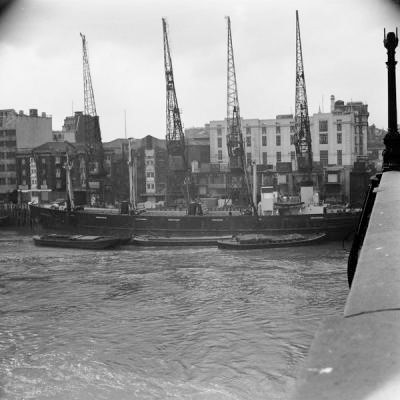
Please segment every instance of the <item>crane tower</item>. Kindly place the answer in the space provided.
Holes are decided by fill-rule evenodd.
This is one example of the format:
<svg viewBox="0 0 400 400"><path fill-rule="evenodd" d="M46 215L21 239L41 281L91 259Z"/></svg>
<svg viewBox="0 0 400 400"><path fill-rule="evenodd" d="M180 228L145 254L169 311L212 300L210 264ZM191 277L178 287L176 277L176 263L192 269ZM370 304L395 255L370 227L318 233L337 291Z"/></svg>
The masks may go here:
<svg viewBox="0 0 400 400"><path fill-rule="evenodd" d="M82 41L83 55L83 70L84 92L84 113L83 117L84 131L84 135L81 139L85 146L87 160L86 161L87 180L86 181L87 189L90 195L95 197L97 201L102 202L104 195L104 152L102 144L100 127L95 102L91 76L89 64L87 42L85 35L80 33Z"/></svg>
<svg viewBox="0 0 400 400"><path fill-rule="evenodd" d="M235 200L247 206L250 206L256 214L257 210L253 202L251 192L250 181L247 166L242 133L241 128L241 121L239 104L236 77L233 49L230 18L228 15L227 20L228 37L227 50L227 146L229 159L230 173L230 182L229 195L233 201Z"/></svg>
<svg viewBox="0 0 400 400"><path fill-rule="evenodd" d="M298 12L296 9L296 83L295 106L295 128L294 141L298 171L308 174L307 179L311 181L312 164L313 160L311 142L310 123L309 119L307 97L304 71L302 51L299 22Z"/></svg>
<svg viewBox="0 0 400 400"><path fill-rule="evenodd" d="M176 94L172 64L170 52L166 18L162 18L164 46L164 59L166 86L166 142L168 157L168 165L167 184L166 199L167 203L183 197L187 203L190 199L190 176L188 167L185 140L177 98Z"/></svg>

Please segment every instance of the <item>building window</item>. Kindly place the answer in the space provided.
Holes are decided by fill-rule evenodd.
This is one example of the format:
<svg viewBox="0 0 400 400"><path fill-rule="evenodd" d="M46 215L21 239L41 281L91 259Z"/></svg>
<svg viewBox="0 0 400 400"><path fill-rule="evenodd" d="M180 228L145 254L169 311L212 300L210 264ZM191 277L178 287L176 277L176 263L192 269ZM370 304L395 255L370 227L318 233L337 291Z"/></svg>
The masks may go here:
<svg viewBox="0 0 400 400"><path fill-rule="evenodd" d="M222 137L218 137L218 147L221 148L222 146Z"/></svg>
<svg viewBox="0 0 400 400"><path fill-rule="evenodd" d="M319 132L328 132L328 121L326 120L320 120L319 123Z"/></svg>
<svg viewBox="0 0 400 400"><path fill-rule="evenodd" d="M280 128L279 124L276 124L276 134L280 134L281 130L280 132Z"/></svg>
<svg viewBox="0 0 400 400"><path fill-rule="evenodd" d="M294 145L294 135L290 135L290 144L293 145Z"/></svg>
<svg viewBox="0 0 400 400"><path fill-rule="evenodd" d="M14 171L16 170L15 165L16 164L7 164L7 171Z"/></svg>
<svg viewBox="0 0 400 400"><path fill-rule="evenodd" d="M266 135L267 134L267 130L266 126L262 126L262 135Z"/></svg>
<svg viewBox="0 0 400 400"><path fill-rule="evenodd" d="M60 178L61 176L61 169L60 168L56 168L56 178Z"/></svg>
<svg viewBox="0 0 400 400"><path fill-rule="evenodd" d="M276 146L280 146L281 144L281 136L279 135L280 136L276 136Z"/></svg>
<svg viewBox="0 0 400 400"><path fill-rule="evenodd" d="M321 150L320 153L320 162L321 166L328 166L328 151L326 150Z"/></svg>
<svg viewBox="0 0 400 400"><path fill-rule="evenodd" d="M25 159L21 159L21 165L25 165L26 162Z"/></svg>
<svg viewBox="0 0 400 400"><path fill-rule="evenodd" d="M290 156L291 154L291 159L292 161L295 160L295 152L293 151L291 151Z"/></svg>
<svg viewBox="0 0 400 400"><path fill-rule="evenodd" d="M342 134L343 133L339 132L337 134L337 143L340 144L342 143Z"/></svg>
<svg viewBox="0 0 400 400"><path fill-rule="evenodd" d="M222 161L222 150L218 150L218 161Z"/></svg>
<svg viewBox="0 0 400 400"><path fill-rule="evenodd" d="M222 136L222 128L221 127L217 127L217 134L218 136Z"/></svg>
<svg viewBox="0 0 400 400"><path fill-rule="evenodd" d="M250 127L246 127L246 135L251 135L251 128Z"/></svg>
<svg viewBox="0 0 400 400"><path fill-rule="evenodd" d="M22 180L22 185L25 186L27 184L25 179Z"/></svg>
<svg viewBox="0 0 400 400"><path fill-rule="evenodd" d="M246 157L247 165L251 165L252 159L251 153L249 151L246 155Z"/></svg>
<svg viewBox="0 0 400 400"><path fill-rule="evenodd" d="M294 125L290 125L290 133L295 133L295 126Z"/></svg>
<svg viewBox="0 0 400 400"><path fill-rule="evenodd" d="M277 162L281 162L281 152L277 152L276 155L276 160Z"/></svg>
<svg viewBox="0 0 400 400"><path fill-rule="evenodd" d="M0 178L0 185L5 185L6 183L6 179L1 177Z"/></svg>
<svg viewBox="0 0 400 400"><path fill-rule="evenodd" d="M268 136L264 135L262 137L262 146L267 146L267 137Z"/></svg>
<svg viewBox="0 0 400 400"><path fill-rule="evenodd" d="M46 159L44 158L41 159L42 164L46 164Z"/></svg>
<svg viewBox="0 0 400 400"><path fill-rule="evenodd" d="M319 135L319 143L322 144L328 144L328 135L327 133L323 133Z"/></svg>
<svg viewBox="0 0 400 400"><path fill-rule="evenodd" d="M61 181L62 180L58 179L56 181L56 189L61 189L62 185L61 186Z"/></svg>
<svg viewBox="0 0 400 400"><path fill-rule="evenodd" d="M47 185L47 183L46 179L42 179L42 185L45 186Z"/></svg>
<svg viewBox="0 0 400 400"><path fill-rule="evenodd" d="M251 147L251 136L246 136L246 145L247 147Z"/></svg>
<svg viewBox="0 0 400 400"><path fill-rule="evenodd" d="M16 183L16 178L12 177L9 177L8 180L8 184L13 185L17 184Z"/></svg>
<svg viewBox="0 0 400 400"><path fill-rule="evenodd" d="M60 164L61 161L59 156L56 156L55 159L55 164Z"/></svg>
<svg viewBox="0 0 400 400"><path fill-rule="evenodd" d="M150 178L154 177L154 172L149 171L149 172L146 173L146 177Z"/></svg>
<svg viewBox="0 0 400 400"><path fill-rule="evenodd" d="M337 131L340 132L342 131L342 120L337 120Z"/></svg>
<svg viewBox="0 0 400 400"><path fill-rule="evenodd" d="M263 152L262 155L263 164L266 165L268 164L267 152Z"/></svg>
<svg viewBox="0 0 400 400"><path fill-rule="evenodd" d="M337 150L337 165L341 166L342 164L342 150Z"/></svg>

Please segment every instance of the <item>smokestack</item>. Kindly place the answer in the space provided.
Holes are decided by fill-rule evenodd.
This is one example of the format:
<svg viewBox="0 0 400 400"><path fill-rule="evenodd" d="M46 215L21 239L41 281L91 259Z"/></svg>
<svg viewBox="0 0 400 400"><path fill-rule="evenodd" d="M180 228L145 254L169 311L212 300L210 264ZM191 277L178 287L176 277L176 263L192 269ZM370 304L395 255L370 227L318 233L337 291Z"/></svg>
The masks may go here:
<svg viewBox="0 0 400 400"><path fill-rule="evenodd" d="M335 109L335 96L333 95L331 95L330 98L331 103L330 110L332 113Z"/></svg>

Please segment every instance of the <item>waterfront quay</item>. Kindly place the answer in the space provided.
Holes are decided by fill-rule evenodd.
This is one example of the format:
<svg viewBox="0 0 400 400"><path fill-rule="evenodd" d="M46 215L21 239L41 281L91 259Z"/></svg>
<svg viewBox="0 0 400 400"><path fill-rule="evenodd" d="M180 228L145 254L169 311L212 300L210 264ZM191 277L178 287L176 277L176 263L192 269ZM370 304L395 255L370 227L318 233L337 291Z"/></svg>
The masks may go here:
<svg viewBox="0 0 400 400"><path fill-rule="evenodd" d="M30 212L29 208L27 204L18 205L13 203L0 203L0 225L8 226L21 227L31 227ZM2 217L5 217L3 222Z"/></svg>

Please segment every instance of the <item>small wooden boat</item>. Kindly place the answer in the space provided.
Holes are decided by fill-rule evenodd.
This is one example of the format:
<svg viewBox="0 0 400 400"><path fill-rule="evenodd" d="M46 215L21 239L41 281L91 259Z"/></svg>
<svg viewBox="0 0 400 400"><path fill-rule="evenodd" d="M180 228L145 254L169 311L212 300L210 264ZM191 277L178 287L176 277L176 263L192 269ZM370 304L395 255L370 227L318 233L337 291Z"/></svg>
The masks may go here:
<svg viewBox="0 0 400 400"><path fill-rule="evenodd" d="M216 246L219 241L231 238L233 236L194 236L176 237L172 236L168 237L157 236L147 235L141 235L139 236L133 236L131 240L131 244L143 246L209 246L211 245Z"/></svg>
<svg viewBox="0 0 400 400"><path fill-rule="evenodd" d="M102 249L111 248L116 246L120 244L120 239L115 237L107 236L74 235L50 234L45 234L43 235L37 235L33 236L34 243L39 246L62 247L69 248L92 249Z"/></svg>
<svg viewBox="0 0 400 400"><path fill-rule="evenodd" d="M246 235L238 235L227 240L218 241L218 248L225 249L259 249L268 248L289 247L311 245L316 244L322 241L327 237L326 233L318 233L314 234L292 234L275 236L258 234Z"/></svg>

